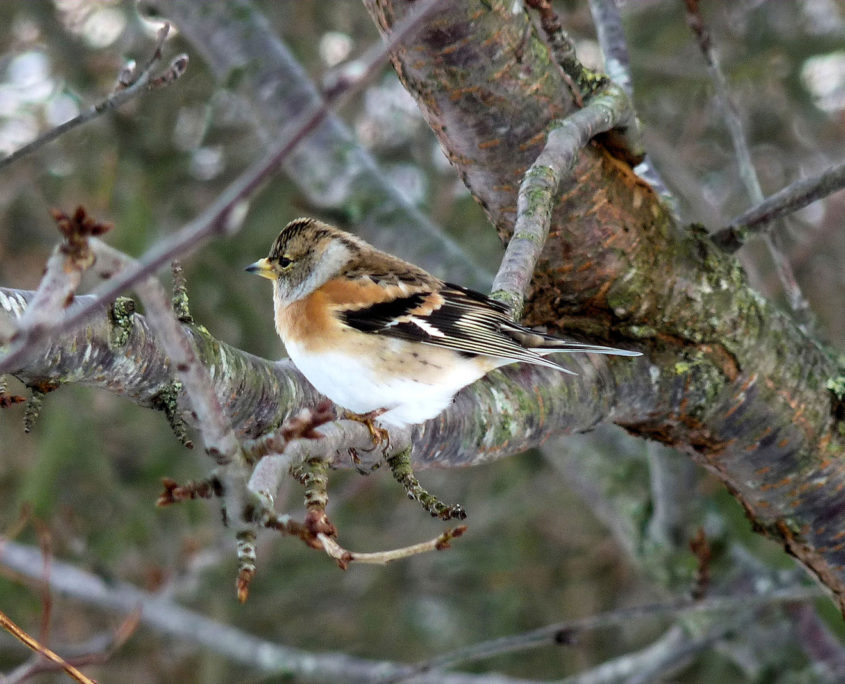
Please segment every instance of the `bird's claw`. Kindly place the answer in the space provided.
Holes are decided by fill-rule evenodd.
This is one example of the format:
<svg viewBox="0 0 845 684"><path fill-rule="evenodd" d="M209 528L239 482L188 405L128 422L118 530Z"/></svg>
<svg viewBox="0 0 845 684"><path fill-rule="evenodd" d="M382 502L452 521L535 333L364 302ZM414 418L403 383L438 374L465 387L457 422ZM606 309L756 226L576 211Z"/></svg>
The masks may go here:
<svg viewBox="0 0 845 684"><path fill-rule="evenodd" d="M361 423L366 426L373 441L373 445L372 449L364 451L370 452L381 446L384 453L389 449L390 443L389 432L384 428L380 427L375 424L375 419L387 411L387 409L378 409L364 414L358 414L348 411L344 411L344 417L351 420Z"/></svg>

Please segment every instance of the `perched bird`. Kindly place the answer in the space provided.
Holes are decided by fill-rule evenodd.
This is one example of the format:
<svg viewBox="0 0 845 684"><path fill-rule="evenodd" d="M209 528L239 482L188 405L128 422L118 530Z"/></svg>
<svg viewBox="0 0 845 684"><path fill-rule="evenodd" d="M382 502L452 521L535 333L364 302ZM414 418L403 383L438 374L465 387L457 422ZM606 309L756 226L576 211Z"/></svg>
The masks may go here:
<svg viewBox="0 0 845 684"><path fill-rule="evenodd" d="M366 415L387 427L421 423L441 413L458 391L497 367L519 361L572 372L544 356L556 352L578 352L638 356L638 352L567 341L526 328L510 320L506 306L480 293L442 281L420 268L377 249L357 237L314 219L301 217L290 222L275 240L268 255L245 269L273 281L275 325L291 360L317 390L353 414Z"/></svg>

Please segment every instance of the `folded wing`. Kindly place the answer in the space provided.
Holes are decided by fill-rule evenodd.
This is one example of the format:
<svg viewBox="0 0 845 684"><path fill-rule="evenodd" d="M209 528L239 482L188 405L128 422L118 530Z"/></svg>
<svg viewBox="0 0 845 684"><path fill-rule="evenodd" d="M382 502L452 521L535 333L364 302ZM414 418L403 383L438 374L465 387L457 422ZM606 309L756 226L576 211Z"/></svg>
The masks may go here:
<svg viewBox="0 0 845 684"><path fill-rule="evenodd" d="M573 373L559 364L547 359L542 355L553 352L583 352L635 356L639 353L602 346L572 342L538 332L515 323L509 318L506 306L482 294L459 286L446 283L436 290L418 292L359 308L345 308L336 312L343 323L357 330L455 350L469 356L482 355L515 362L523 362L551 367L569 373Z"/></svg>

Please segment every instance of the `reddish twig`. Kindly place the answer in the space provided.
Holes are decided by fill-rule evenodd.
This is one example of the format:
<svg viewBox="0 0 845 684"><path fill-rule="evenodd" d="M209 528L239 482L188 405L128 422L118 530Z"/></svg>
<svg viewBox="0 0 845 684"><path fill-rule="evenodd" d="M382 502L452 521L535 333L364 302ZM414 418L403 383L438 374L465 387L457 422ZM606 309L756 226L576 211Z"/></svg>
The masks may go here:
<svg viewBox="0 0 845 684"><path fill-rule="evenodd" d="M156 507L164 507L175 503L198 498L210 499L221 496L220 483L215 477L198 481L189 481L182 485L170 478L164 477L162 481L163 489L156 502Z"/></svg>

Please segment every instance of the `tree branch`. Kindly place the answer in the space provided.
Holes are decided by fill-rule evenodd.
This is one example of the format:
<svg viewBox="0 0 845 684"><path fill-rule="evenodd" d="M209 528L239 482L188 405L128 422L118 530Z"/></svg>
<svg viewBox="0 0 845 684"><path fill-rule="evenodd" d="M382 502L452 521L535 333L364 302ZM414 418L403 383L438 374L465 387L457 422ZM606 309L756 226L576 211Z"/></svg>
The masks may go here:
<svg viewBox="0 0 845 684"><path fill-rule="evenodd" d="M733 219L728 226L715 233L712 238L714 242L727 252L736 252L744 243L749 235L770 230L773 221L796 211L845 187L845 162L816 176L799 180L768 197Z"/></svg>
<svg viewBox="0 0 845 684"><path fill-rule="evenodd" d="M151 74L153 67L159 63L162 57L162 48L169 33L170 26L166 24L159 30L155 50L140 71L133 66L127 66L121 74L114 92L107 98L75 117L53 128L35 140L17 150L0 160L0 170L21 158L39 149L72 129L89 122L107 112L118 108L145 92L169 85L177 80L187 69L188 59L186 55L181 54L174 58L166 70L154 78Z"/></svg>
<svg viewBox="0 0 845 684"><path fill-rule="evenodd" d="M493 274L400 194L372 156L337 115L330 113L324 119L283 163L285 171L312 205L342 217L363 237L389 252L403 255L437 275L484 291L489 285ZM321 105L323 98L304 68L274 32L259 11L247 0L233 0L223 3L198 3L186 0L145 0L142 4L173 21L205 61L220 83L240 94L256 118L256 129L265 144L270 144L289 124L303 113ZM343 71L348 74L353 65L358 72L366 66L359 59Z"/></svg>
<svg viewBox="0 0 845 684"><path fill-rule="evenodd" d="M576 185L559 193L548 238L534 275L532 299L527 303L526 322L614 343L627 336L649 350L655 383L648 389L615 366L618 400L627 413L645 408L631 423L615 415L630 431L682 449L720 476L761 530L780 541L836 593L841 608L845 608L845 550L834 536L845 527L835 512L845 505L845 466L837 456L843 449L837 396L824 386L837 387L838 367L816 343L749 287L738 264L717 250L702 231L681 231L654 194L624 165L594 143L583 151L575 168ZM527 18L505 2L452 4L411 43L394 52L394 65L449 156L504 238L511 235L516 217L517 180L537 158L552 120L564 119L574 107L567 88L549 53L532 42L526 49ZM408 10L407 0L368 0L368 7L380 27L388 27ZM626 395L635 385L645 396Z"/></svg>
<svg viewBox="0 0 845 684"><path fill-rule="evenodd" d="M159 633L210 649L216 654L263 672L329 681L372 682L384 677L400 677L411 670L410 666L395 662L370 660L354 657L341 653L319 653L272 643L184 608L166 598L140 590L129 584L112 579L106 580L63 562L53 560L49 588L61 594L110 611L126 614L141 606L141 622ZM0 563L30 578L40 580L41 550L0 538ZM455 674L436 672L424 676L416 681L449 684L467 684L479 682L500 682L504 684L518 684L525 681L506 677L492 678L488 675Z"/></svg>
<svg viewBox="0 0 845 684"><path fill-rule="evenodd" d="M732 141L738 164L739 174L748 195L754 204L759 204L765 199L752 161L748 143L739 114L730 97L726 78L723 72L708 29L700 12L699 0L685 0L687 9L687 21L696 38L715 88L717 98ZM812 322L812 314L809 304L800 289L789 261L771 235L764 234L764 241L773 260L783 288L793 311L806 325Z"/></svg>
<svg viewBox="0 0 845 684"><path fill-rule="evenodd" d="M650 385L648 370L642 362L629 359L620 364L599 356L578 355L567 362L580 375L568 377L556 370L532 366L516 366L500 369L460 393L451 407L438 417L405 432L392 430L393 447L401 450L408 442L414 445L412 456L415 467L455 467L487 462L526 450L558 432L587 430L603 420L630 420L636 412L626 400L637 393L636 384ZM153 335L144 316L135 314L118 326L105 307L99 305L98 314L83 328L52 343L12 373L28 384L48 379L59 384L76 383L103 388L145 406L154 406L154 396L172 383L172 364ZM275 428L302 406L316 406L322 399L289 361L273 362L260 359L219 342L200 326L182 324L191 339L201 364L209 370L215 396L221 398L223 411L239 436L256 438ZM325 436L318 441L304 440L289 445L277 463L271 454L261 459L253 481L253 491L272 491L291 463L317 456L343 467L351 465L344 449L350 446L362 448L361 462L364 467L378 463L382 454L362 452L372 443L367 428L352 421L341 421L317 428ZM0 288L0 320L21 316L32 293ZM196 423L180 392L180 410L188 424ZM71 316L75 307L90 307L89 296L79 296L68 309ZM617 386L632 388L628 390L617 393Z"/></svg>
<svg viewBox="0 0 845 684"><path fill-rule="evenodd" d="M490 640L452 651L417 664L414 668L421 673L436 669L443 669L507 653L520 652L546 646L558 646L578 643L586 632L613 626L631 626L634 621L644 618L659 617L679 618L684 615L699 613L722 613L714 619L720 624L730 623L733 614L752 608L759 608L784 603L812 601L822 595L817 587L803 586L790 586L750 595L743 591L734 596L715 596L699 601L689 598L683 598L672 601L630 607L593 615L580 619L557 623L519 634Z"/></svg>
<svg viewBox="0 0 845 684"><path fill-rule="evenodd" d="M554 200L562 179L571 173L580 150L596 135L616 127L626 127L630 124L632 113L630 102L624 92L614 86L609 86L588 100L586 106L552 127L543 150L525 174L518 193L516 223L504 257L493 283L491 296L508 305L517 319L521 317L524 300L549 231Z"/></svg>
<svg viewBox="0 0 845 684"><path fill-rule="evenodd" d="M628 49L619 9L615 0L590 0L590 8L598 39L604 57L605 69L612 82L623 89L630 101L634 101L633 77L631 73ZM657 191L674 209L676 202L650 158L647 154L636 168L637 173Z"/></svg>
<svg viewBox="0 0 845 684"><path fill-rule="evenodd" d="M159 242L137 261L137 265L125 270L94 290L95 299L85 307L77 308L73 315L62 318L60 323L43 325L16 337L0 361L0 372L7 372L17 364L39 343L49 336L67 332L80 325L96 310L100 302L110 302L127 290L173 260L192 253L212 237L233 234L239 230L247 209L247 199L269 180L283 160L328 116L329 107L338 105L358 91L380 68L392 49L413 35L427 15L433 11L441 0L427 0L426 4L417 8L393 33L391 38L369 54L363 69L355 79L350 79L291 122L264 158L254 163L234 182L199 216L184 226L169 238Z"/></svg>

